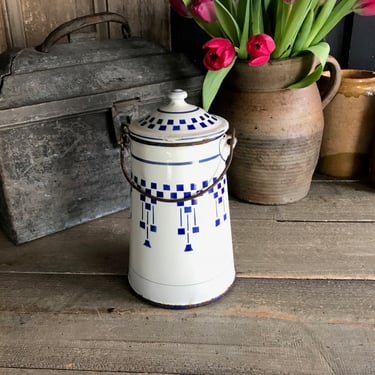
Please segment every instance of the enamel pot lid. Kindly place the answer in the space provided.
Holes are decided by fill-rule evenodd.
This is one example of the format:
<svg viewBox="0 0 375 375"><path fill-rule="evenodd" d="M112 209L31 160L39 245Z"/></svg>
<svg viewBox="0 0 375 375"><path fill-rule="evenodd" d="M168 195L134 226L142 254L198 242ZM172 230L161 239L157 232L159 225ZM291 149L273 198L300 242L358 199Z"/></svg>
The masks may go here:
<svg viewBox="0 0 375 375"><path fill-rule="evenodd" d="M228 121L219 116L208 113L198 106L192 105L185 102L187 95L186 91L179 89L172 91L169 95L170 102L166 105L162 106L142 120L131 124L129 128L130 135L140 140L165 144L172 143L192 143L212 140L221 136L229 129Z"/></svg>

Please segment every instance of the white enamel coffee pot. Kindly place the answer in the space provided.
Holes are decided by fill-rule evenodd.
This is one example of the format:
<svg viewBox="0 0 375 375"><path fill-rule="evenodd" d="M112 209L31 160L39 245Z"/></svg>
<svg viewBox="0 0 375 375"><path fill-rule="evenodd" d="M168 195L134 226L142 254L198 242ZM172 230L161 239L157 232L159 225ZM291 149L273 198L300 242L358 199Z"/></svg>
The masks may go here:
<svg viewBox="0 0 375 375"><path fill-rule="evenodd" d="M128 278L131 286L137 294L154 303L168 307L190 307L210 302L218 298L226 292L234 281L235 274L226 172L230 164L236 140L234 135L227 135L228 123L225 119L208 113L199 107L185 103L187 93L182 90L174 90L169 95L170 103L161 107L141 121L130 124L123 136L121 161L124 174L132 187L131 200L131 222L129 268ZM131 158L131 173L127 172L123 156L128 148Z"/></svg>

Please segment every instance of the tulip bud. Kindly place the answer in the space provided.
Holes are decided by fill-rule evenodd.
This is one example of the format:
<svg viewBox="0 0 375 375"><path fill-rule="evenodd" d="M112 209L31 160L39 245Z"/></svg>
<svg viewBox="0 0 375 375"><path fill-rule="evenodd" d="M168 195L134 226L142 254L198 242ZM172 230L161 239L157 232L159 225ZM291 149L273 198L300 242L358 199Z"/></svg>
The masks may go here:
<svg viewBox="0 0 375 375"><path fill-rule="evenodd" d="M213 0L194 0L191 7L191 12L197 17L203 21L207 23L211 23L216 21L217 19L216 13L214 5Z"/></svg>
<svg viewBox="0 0 375 375"><path fill-rule="evenodd" d="M248 41L246 47L247 47L247 51L251 59L248 61L248 65L252 66L256 66L261 65L269 61L271 53L275 50L276 46L273 38L266 34L256 34L258 35L251 36Z"/></svg>
<svg viewBox="0 0 375 375"><path fill-rule="evenodd" d="M184 0L170 0L170 5L173 10L178 14L183 17L189 18L191 17L188 10L183 1Z"/></svg>
<svg viewBox="0 0 375 375"><path fill-rule="evenodd" d="M360 14L358 15L367 16L371 16L375 15L375 0L358 0L355 6L354 7L354 12Z"/></svg>
<svg viewBox="0 0 375 375"><path fill-rule="evenodd" d="M204 58L203 62L205 66L209 70L219 70L227 67L232 63L234 59L236 54L235 49L232 43L228 39L222 38L215 38L210 40L203 45L203 48L209 48Z"/></svg>

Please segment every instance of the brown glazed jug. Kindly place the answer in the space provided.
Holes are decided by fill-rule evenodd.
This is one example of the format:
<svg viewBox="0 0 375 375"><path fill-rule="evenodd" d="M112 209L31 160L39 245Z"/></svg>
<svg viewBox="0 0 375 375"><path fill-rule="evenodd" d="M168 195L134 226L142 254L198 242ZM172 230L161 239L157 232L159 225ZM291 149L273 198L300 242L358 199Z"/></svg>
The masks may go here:
<svg viewBox="0 0 375 375"><path fill-rule="evenodd" d="M357 178L368 174L369 162L375 127L375 72L362 70L342 70L342 81L337 94L331 102L324 110L325 124L318 168L319 172L326 175L342 178ZM322 81L329 80L329 74L322 76Z"/></svg>
<svg viewBox="0 0 375 375"><path fill-rule="evenodd" d="M300 89L287 89L288 86L298 81L310 71L314 65L314 58L311 54L287 59L274 60L257 67L250 67L244 62L237 62L222 86L213 104L213 111L227 119L236 132L238 141L228 177L229 191L232 195L243 201L262 204L284 204L297 201L306 196L310 188L313 174L318 160L324 125L323 108L332 100L338 89L341 77L339 63L331 56L327 64L331 72L330 84L322 98L316 84Z"/></svg>

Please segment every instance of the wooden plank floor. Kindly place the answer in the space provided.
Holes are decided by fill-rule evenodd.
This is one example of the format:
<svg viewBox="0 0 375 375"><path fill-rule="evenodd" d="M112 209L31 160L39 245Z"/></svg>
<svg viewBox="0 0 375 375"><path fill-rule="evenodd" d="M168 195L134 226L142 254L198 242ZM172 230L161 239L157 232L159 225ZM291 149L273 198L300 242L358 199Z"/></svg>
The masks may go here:
<svg viewBox="0 0 375 375"><path fill-rule="evenodd" d="M283 206L259 206L231 200L231 210L237 279L233 287L219 302L193 309L177 311L153 307L132 294L126 280L129 230L129 212L125 211L16 247L0 232L0 374L55 375L65 371L69 374L258 374L354 374L363 375L375 373L375 190L361 182L314 180L309 196L297 203Z"/></svg>

